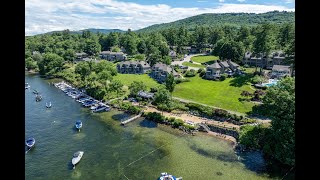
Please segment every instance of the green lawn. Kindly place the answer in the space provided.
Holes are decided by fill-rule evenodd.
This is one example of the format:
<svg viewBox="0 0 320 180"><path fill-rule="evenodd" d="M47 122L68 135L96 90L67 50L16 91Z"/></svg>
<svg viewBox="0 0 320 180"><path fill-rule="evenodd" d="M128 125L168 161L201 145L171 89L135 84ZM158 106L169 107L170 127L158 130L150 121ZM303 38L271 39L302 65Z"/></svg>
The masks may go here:
<svg viewBox="0 0 320 180"><path fill-rule="evenodd" d="M192 61L200 63L205 63L210 61L217 60L220 58L216 56L212 56L200 55L201 56L197 56L191 57L191 59Z"/></svg>
<svg viewBox="0 0 320 180"><path fill-rule="evenodd" d="M118 73L116 77L115 75L113 78L121 81L125 86L129 86L133 81L143 81L146 85L149 90L150 90L151 87L155 87L159 85L157 82L146 74L122 74Z"/></svg>
<svg viewBox="0 0 320 180"><path fill-rule="evenodd" d="M205 68L206 66L198 64L194 64L189 62L183 62L182 65L192 67L201 68Z"/></svg>
<svg viewBox="0 0 320 180"><path fill-rule="evenodd" d="M243 113L251 111L254 103L246 102L241 102L237 99L241 97L240 93L244 90L251 92L253 91L250 87L250 80L249 76L233 78L228 78L224 81L219 81L207 80L200 78L197 74L197 76L189 78L192 81L177 84L173 93L173 96L194 101L197 102L222 108Z"/></svg>

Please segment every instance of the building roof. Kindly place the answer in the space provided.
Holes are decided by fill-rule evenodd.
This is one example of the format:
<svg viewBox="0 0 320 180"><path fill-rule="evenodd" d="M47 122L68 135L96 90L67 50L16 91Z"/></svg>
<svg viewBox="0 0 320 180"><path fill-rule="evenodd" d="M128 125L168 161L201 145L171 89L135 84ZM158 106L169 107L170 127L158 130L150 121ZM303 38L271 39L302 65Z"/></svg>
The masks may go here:
<svg viewBox="0 0 320 180"><path fill-rule="evenodd" d="M81 59L84 61L90 61L94 60L94 59L86 57L86 58Z"/></svg>
<svg viewBox="0 0 320 180"><path fill-rule="evenodd" d="M141 91L138 92L138 96L145 98L153 98L154 94L155 93L151 93L147 92L141 90Z"/></svg>
<svg viewBox="0 0 320 180"><path fill-rule="evenodd" d="M228 62L226 61L222 61L218 64L221 66L221 65L226 68L230 67L229 66Z"/></svg>
<svg viewBox="0 0 320 180"><path fill-rule="evenodd" d="M101 52L100 53L100 54L105 55L109 54L116 55L122 55L125 53L121 52L117 52L107 51L103 51Z"/></svg>
<svg viewBox="0 0 320 180"><path fill-rule="evenodd" d="M142 67L147 68L151 66L146 62L144 61L124 61L119 63L118 62L118 66L127 65L136 65L140 64Z"/></svg>
<svg viewBox="0 0 320 180"><path fill-rule="evenodd" d="M221 68L221 67L218 62L216 62L212 64L206 67L210 68L219 69Z"/></svg>
<svg viewBox="0 0 320 180"><path fill-rule="evenodd" d="M88 55L86 54L88 53L83 52L79 52L74 54L76 54L76 56Z"/></svg>
<svg viewBox="0 0 320 180"><path fill-rule="evenodd" d="M230 60L228 60L228 63L235 67L239 67L239 65L235 63Z"/></svg>
<svg viewBox="0 0 320 180"><path fill-rule="evenodd" d="M272 71L288 71L289 73L290 69L290 66L278 65L273 65Z"/></svg>
<svg viewBox="0 0 320 180"><path fill-rule="evenodd" d="M169 53L169 56L176 56L177 55L176 52L171 50Z"/></svg>

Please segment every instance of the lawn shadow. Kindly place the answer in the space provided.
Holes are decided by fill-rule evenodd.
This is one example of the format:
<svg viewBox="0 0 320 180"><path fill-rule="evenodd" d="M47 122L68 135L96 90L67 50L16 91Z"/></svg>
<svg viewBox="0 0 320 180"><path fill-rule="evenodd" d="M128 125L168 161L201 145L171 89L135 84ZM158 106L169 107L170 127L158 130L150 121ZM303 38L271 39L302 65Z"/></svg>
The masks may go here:
<svg viewBox="0 0 320 180"><path fill-rule="evenodd" d="M156 128L157 127L157 123L155 123L155 122L144 119L141 121L140 121L139 125L142 127L152 128Z"/></svg>
<svg viewBox="0 0 320 180"><path fill-rule="evenodd" d="M126 120L124 119L129 119L130 117L130 115L126 113L119 113L121 114L116 114L112 115L112 119L119 121Z"/></svg>
<svg viewBox="0 0 320 180"><path fill-rule="evenodd" d="M233 78L230 82L230 86L238 87L242 87L244 85L249 85L251 82L251 78L254 76L251 74L247 74L244 76L237 76Z"/></svg>

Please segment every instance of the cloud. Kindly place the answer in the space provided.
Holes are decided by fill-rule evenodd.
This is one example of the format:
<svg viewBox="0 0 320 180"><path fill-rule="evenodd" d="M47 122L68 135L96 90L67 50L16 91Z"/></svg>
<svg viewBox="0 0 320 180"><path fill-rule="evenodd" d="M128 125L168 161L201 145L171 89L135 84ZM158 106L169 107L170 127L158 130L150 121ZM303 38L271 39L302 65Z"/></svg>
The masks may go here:
<svg viewBox="0 0 320 180"><path fill-rule="evenodd" d="M245 2L247 0L236 0L239 2Z"/></svg>
<svg viewBox="0 0 320 180"><path fill-rule="evenodd" d="M295 0L284 0L286 4L287 2L288 4L291 3L295 3Z"/></svg>
<svg viewBox="0 0 320 180"><path fill-rule="evenodd" d="M219 2L224 2L226 0L219 0Z"/></svg>
<svg viewBox="0 0 320 180"><path fill-rule="evenodd" d="M282 11L294 11L294 9L290 9L284 6L249 4L221 4L215 7L201 8L195 7L189 8L175 7L171 7L165 4L145 5L129 2L124 2L112 0L76 0L78 1L66 0L55 1L49 0L26 0L25 23L25 35L32 35L51 31L68 29L71 30L79 30L89 28L119 29L126 30L129 28L135 30L149 26L154 24L165 23L174 21L196 15L206 13L226 13L237 12L258 13L262 13L275 10Z"/></svg>
<svg viewBox="0 0 320 180"><path fill-rule="evenodd" d="M205 0L199 0L196 2L201 2L199 3L205 2L209 2Z"/></svg>

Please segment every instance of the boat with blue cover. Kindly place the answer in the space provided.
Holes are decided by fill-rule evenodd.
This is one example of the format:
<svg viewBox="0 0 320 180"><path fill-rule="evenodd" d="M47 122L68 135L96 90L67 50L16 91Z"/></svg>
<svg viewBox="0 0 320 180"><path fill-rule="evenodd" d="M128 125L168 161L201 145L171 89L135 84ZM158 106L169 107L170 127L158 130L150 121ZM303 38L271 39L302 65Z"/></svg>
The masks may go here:
<svg viewBox="0 0 320 180"><path fill-rule="evenodd" d="M79 132L82 127L82 123L81 120L77 120L75 124L75 126L78 130Z"/></svg>

